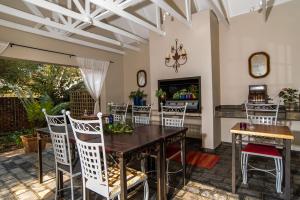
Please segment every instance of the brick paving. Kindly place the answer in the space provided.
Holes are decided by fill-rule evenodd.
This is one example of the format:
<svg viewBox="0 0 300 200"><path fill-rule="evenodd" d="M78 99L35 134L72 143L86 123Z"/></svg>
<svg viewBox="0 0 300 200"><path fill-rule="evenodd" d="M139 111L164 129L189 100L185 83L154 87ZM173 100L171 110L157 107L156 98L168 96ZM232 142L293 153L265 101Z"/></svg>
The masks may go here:
<svg viewBox="0 0 300 200"><path fill-rule="evenodd" d="M171 188L169 194L169 199L181 200L186 199L196 200L209 199L223 200L243 199L247 200L264 199L283 199L282 194L275 193L275 178L269 175L263 173L253 172L249 174L249 183L238 187L238 194L235 195L230 193L231 189L231 146L228 144L222 144L215 152L221 156L219 163L211 170L193 167L188 167L189 181L187 185L182 188L181 175L175 175L171 176ZM39 184L37 177L36 154L24 154L22 150L17 150L0 154L0 199L10 200L15 200L54 199L55 184L54 161L52 149L48 148L43 152L44 184ZM291 165L292 171L292 190L293 194L292 199L300 199L300 170L298 167L300 163L300 153L293 152ZM155 199L155 180L150 177L150 200ZM262 167L274 165L272 161L260 160L256 159L255 164ZM131 199L142 199L143 190L141 189L138 193L131 197ZM75 191L75 199L81 199L81 187ZM67 189L63 199L70 199L70 193ZM187 148L199 148L192 141ZM65 182L65 186L69 186L68 177L64 177ZM78 185L82 184L79 177L74 183ZM172 166L176 166L176 162ZM99 197L94 199L100 199Z"/></svg>

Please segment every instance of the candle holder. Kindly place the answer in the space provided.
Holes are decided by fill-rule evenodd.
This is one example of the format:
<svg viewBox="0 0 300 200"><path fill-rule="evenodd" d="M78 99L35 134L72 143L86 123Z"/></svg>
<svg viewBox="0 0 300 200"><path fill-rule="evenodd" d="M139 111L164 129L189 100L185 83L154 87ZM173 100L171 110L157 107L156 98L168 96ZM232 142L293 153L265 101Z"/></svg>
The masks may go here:
<svg viewBox="0 0 300 200"><path fill-rule="evenodd" d="M176 73L178 72L178 68L182 65L184 65L187 61L187 55L186 51L183 47L183 44L180 44L178 47L178 39L176 39L175 42L175 47L173 46L171 46L171 53L166 56L165 59L165 66L169 67L173 67L174 68Z"/></svg>

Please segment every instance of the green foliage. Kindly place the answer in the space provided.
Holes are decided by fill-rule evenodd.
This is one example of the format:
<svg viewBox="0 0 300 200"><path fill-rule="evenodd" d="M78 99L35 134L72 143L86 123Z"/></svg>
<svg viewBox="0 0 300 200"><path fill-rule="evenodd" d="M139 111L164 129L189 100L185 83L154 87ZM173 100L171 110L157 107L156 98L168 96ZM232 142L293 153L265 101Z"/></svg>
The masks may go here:
<svg viewBox="0 0 300 200"><path fill-rule="evenodd" d="M164 99L166 96L166 92L164 91L160 88L159 90L156 90L156 95L155 93L156 97L157 97L161 99Z"/></svg>
<svg viewBox="0 0 300 200"><path fill-rule="evenodd" d="M144 91L139 89L135 91L132 91L129 96L130 99L132 99L136 97L142 98L147 97L147 94L144 94Z"/></svg>
<svg viewBox="0 0 300 200"><path fill-rule="evenodd" d="M54 106L54 102L52 100L50 96L46 95L41 96L39 99L34 98L31 91L24 92L19 89L20 88L12 87L12 89L20 100L26 110L27 118L32 128L44 126L45 124L45 117L42 111L43 108L45 108L48 114L54 115L59 113L62 109L66 109L69 107L69 103L65 102L58 104ZM25 94L30 94L30 96L29 97Z"/></svg>
<svg viewBox="0 0 300 200"><path fill-rule="evenodd" d="M6 60L0 59L0 95L10 95L15 93L11 88L16 87L25 92L30 90L33 94L31 95L35 96L48 95L52 99L54 104L58 104L62 102L69 101L69 96L70 92L74 89L83 88L82 80L80 75L80 71L76 68L71 67L67 67L51 64L40 64L27 61L11 60Z"/></svg>
<svg viewBox="0 0 300 200"><path fill-rule="evenodd" d="M9 145L7 144L12 144L12 143L19 147L23 146L22 145L22 142L20 136L23 135L27 135L31 133L32 131L33 130L25 129L23 130L11 132L4 136L1 136L0 139L0 144L4 144Z"/></svg>
<svg viewBox="0 0 300 200"><path fill-rule="evenodd" d="M296 103L298 101L299 97L299 91L297 89L287 88L283 88L279 93L279 97L283 99L284 103Z"/></svg>

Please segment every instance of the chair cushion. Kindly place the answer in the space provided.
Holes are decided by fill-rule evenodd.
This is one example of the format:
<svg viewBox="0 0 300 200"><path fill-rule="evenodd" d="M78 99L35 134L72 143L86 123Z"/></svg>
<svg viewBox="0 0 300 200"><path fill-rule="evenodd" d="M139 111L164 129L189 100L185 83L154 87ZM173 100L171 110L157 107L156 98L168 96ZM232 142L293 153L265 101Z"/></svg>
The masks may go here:
<svg viewBox="0 0 300 200"><path fill-rule="evenodd" d="M173 158L174 156L176 157L180 155L181 149L180 145L178 144L170 144L172 145L168 145L166 149L166 158L169 159Z"/></svg>
<svg viewBox="0 0 300 200"><path fill-rule="evenodd" d="M109 194L111 198L116 196L116 195L120 194L121 190L120 181L120 169L117 167L109 167L108 170L109 184L109 188L110 194ZM127 189L129 189L135 186L140 183L144 182L147 178L147 175L144 173L131 168L126 168L127 180Z"/></svg>
<svg viewBox="0 0 300 200"><path fill-rule="evenodd" d="M274 146L258 144L248 143L243 149L242 151L245 152L254 154L259 155L261 155L281 157L281 155L277 148Z"/></svg>

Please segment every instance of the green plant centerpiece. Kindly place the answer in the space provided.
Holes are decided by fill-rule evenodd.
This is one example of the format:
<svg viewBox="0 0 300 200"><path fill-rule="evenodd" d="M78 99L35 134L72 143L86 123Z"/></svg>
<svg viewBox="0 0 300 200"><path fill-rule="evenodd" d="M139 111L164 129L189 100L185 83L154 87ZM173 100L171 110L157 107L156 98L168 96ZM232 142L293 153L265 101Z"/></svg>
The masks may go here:
<svg viewBox="0 0 300 200"><path fill-rule="evenodd" d="M296 106L299 101L299 93L298 89L288 88L283 88L279 93L279 97L283 99L284 104L286 108L286 110L290 110L290 111L294 110Z"/></svg>
<svg viewBox="0 0 300 200"><path fill-rule="evenodd" d="M129 97L129 99L132 99L134 104L134 105L138 105L139 106L143 105L143 98L147 97L147 93L146 95L143 90L137 89L139 90L133 91L131 91Z"/></svg>
<svg viewBox="0 0 300 200"><path fill-rule="evenodd" d="M105 124L104 127L104 131L107 133L118 134L131 133L133 132L133 128L130 124L120 123L114 123L112 124Z"/></svg>
<svg viewBox="0 0 300 200"><path fill-rule="evenodd" d="M166 92L164 91L160 88L161 89L156 90L155 96L159 99L159 102L165 102L166 98Z"/></svg>

